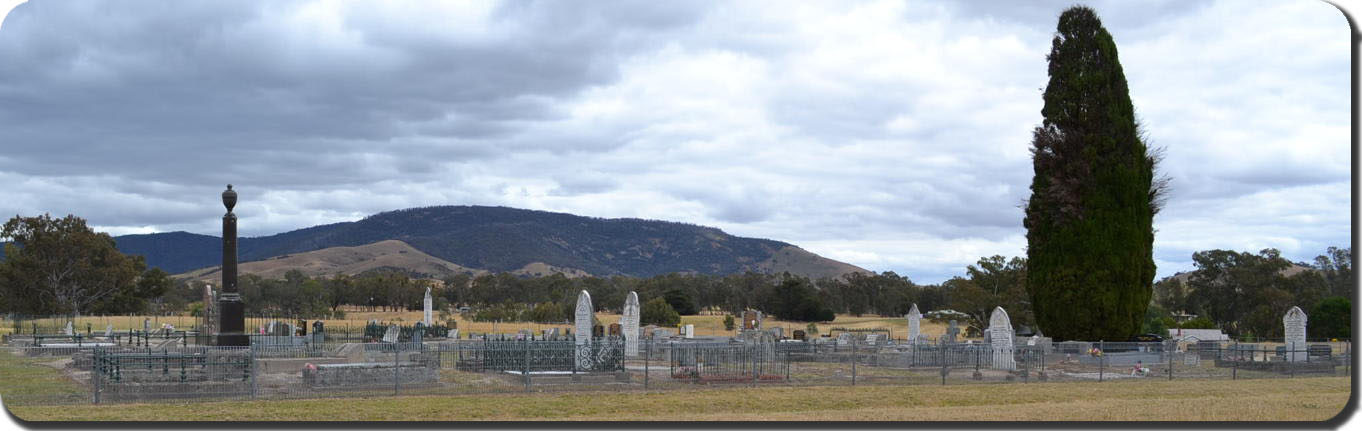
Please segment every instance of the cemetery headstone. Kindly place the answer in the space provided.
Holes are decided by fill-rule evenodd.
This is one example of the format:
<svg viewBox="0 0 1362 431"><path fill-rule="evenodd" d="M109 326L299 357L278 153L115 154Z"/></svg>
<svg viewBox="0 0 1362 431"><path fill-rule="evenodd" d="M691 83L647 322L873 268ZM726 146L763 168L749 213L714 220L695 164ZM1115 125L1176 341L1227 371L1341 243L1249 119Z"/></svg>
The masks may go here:
<svg viewBox="0 0 1362 431"><path fill-rule="evenodd" d="M432 324L432 311L433 303L430 286L427 285L423 300L423 318L422 323L428 327Z"/></svg>
<svg viewBox="0 0 1362 431"><path fill-rule="evenodd" d="M694 324L687 324L682 327L682 334L683 338L689 339L694 337Z"/></svg>
<svg viewBox="0 0 1362 431"><path fill-rule="evenodd" d="M591 344L594 310L589 293L583 289L579 294L575 310L575 331L576 336L575 343L580 352L583 347ZM584 358L582 354L574 354L574 366L579 369L584 366L588 367L592 364L584 363Z"/></svg>
<svg viewBox="0 0 1362 431"><path fill-rule="evenodd" d="M72 322L68 321L64 329L63 333L68 336L72 336L74 335L74 331Z"/></svg>
<svg viewBox="0 0 1362 431"><path fill-rule="evenodd" d="M782 339L784 338L783 331L784 327L775 327L777 328L772 328L770 331L773 336L777 339Z"/></svg>
<svg viewBox="0 0 1362 431"><path fill-rule="evenodd" d="M836 340L837 346L841 347L845 346L849 346L851 343L852 335L849 333L842 333L837 336Z"/></svg>
<svg viewBox="0 0 1362 431"><path fill-rule="evenodd" d="M459 329L455 328L456 329L449 329L447 332L447 338L457 340L459 339Z"/></svg>
<svg viewBox="0 0 1362 431"><path fill-rule="evenodd" d="M1283 318L1284 331L1285 335L1285 347L1288 352L1287 357L1289 361L1293 362L1306 361L1308 353L1307 349L1306 338L1307 315L1297 306L1294 306L1287 311Z"/></svg>
<svg viewBox="0 0 1362 431"><path fill-rule="evenodd" d="M960 331L957 320L950 320L945 336L945 343L952 344L957 342L957 337Z"/></svg>
<svg viewBox="0 0 1362 431"><path fill-rule="evenodd" d="M878 341L879 335L877 334L867 334L865 340L866 346L875 346Z"/></svg>
<svg viewBox="0 0 1362 431"><path fill-rule="evenodd" d="M658 338L664 338L671 337L672 335L669 329L659 328L655 328L652 332L653 337Z"/></svg>
<svg viewBox="0 0 1362 431"><path fill-rule="evenodd" d="M908 324L908 343L919 343L920 329L920 321L922 316L918 308L917 304L914 303L911 307L906 317Z"/></svg>
<svg viewBox="0 0 1362 431"><path fill-rule="evenodd" d="M113 334L113 326L112 324L108 324L104 333L105 338L106 337L111 337Z"/></svg>
<svg viewBox="0 0 1362 431"><path fill-rule="evenodd" d="M639 325L640 307L636 292L631 291L626 299L621 320L623 335L625 342L625 356L632 357L638 356Z"/></svg>
<svg viewBox="0 0 1362 431"><path fill-rule="evenodd" d="M747 310L743 312L743 330L753 330L757 329L757 312L753 310Z"/></svg>
<svg viewBox="0 0 1362 431"><path fill-rule="evenodd" d="M792 330L792 335L793 339L797 340L801 340L801 341L806 339L806 332L803 330L794 330L793 332Z"/></svg>
<svg viewBox="0 0 1362 431"><path fill-rule="evenodd" d="M382 338L382 341L386 343L393 343L397 342L400 334L400 330L397 325L393 324L394 325L389 325Z"/></svg>
<svg viewBox="0 0 1362 431"><path fill-rule="evenodd" d="M601 325L593 325L591 334L593 338L600 338L605 336L605 327Z"/></svg>
<svg viewBox="0 0 1362 431"><path fill-rule="evenodd" d="M426 327L423 322L418 322L413 326L412 337L412 342L418 344L423 342Z"/></svg>
<svg viewBox="0 0 1362 431"><path fill-rule="evenodd" d="M313 321L312 327L313 343L320 343L324 342L325 338L324 331L324 322L320 320Z"/></svg>
<svg viewBox="0 0 1362 431"><path fill-rule="evenodd" d="M151 322L149 318L144 318L143 332L145 333L149 333L150 332Z"/></svg>
<svg viewBox="0 0 1362 431"><path fill-rule="evenodd" d="M1013 354L1012 329L1009 318L1005 310L999 306L994 309L990 317L990 324L988 331L991 336L991 345L993 352L993 369L1015 370L1015 362Z"/></svg>
<svg viewBox="0 0 1362 431"><path fill-rule="evenodd" d="M307 324L306 320L299 319L296 327L297 333L294 335L303 336L307 336Z"/></svg>

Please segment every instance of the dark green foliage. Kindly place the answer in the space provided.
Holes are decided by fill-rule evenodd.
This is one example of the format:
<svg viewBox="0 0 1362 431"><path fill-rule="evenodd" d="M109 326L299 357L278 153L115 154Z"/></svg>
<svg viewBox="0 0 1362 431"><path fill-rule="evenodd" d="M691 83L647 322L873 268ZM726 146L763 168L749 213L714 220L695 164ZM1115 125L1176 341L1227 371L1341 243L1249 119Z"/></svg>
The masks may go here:
<svg viewBox="0 0 1362 431"><path fill-rule="evenodd" d="M1350 301L1344 297L1330 297L1323 300L1308 313L1308 331L1307 336L1311 339L1323 338L1332 339L1347 339L1351 337L1351 326L1352 318Z"/></svg>
<svg viewBox="0 0 1362 431"><path fill-rule="evenodd" d="M782 320L802 322L825 322L835 320L835 315L831 309L824 305L812 283L808 279L800 277L788 277L777 285L770 287L770 294L766 295L768 302L762 307L771 315Z"/></svg>
<svg viewBox="0 0 1362 431"><path fill-rule="evenodd" d="M678 314L685 315L692 315L696 314L696 308L689 295L684 291L680 289L671 289L665 293L664 298L667 302Z"/></svg>
<svg viewBox="0 0 1362 431"><path fill-rule="evenodd" d="M141 257L124 255L116 249L114 241L109 235L92 231L81 218L71 215L58 219L46 214L36 217L13 217L0 228L0 240L5 240L5 260L0 263L0 311L34 314L87 314L97 310L110 313L141 312L145 307L145 295L159 295L165 284L164 273L156 272L144 275L145 263ZM143 277L150 277L146 282L138 283Z"/></svg>
<svg viewBox="0 0 1362 431"><path fill-rule="evenodd" d="M1186 329L1217 329L1218 327L1211 319L1204 317L1198 317L1175 325L1174 327Z"/></svg>
<svg viewBox="0 0 1362 431"><path fill-rule="evenodd" d="M651 324L666 327L674 327L680 324L681 320L679 314L662 298L655 298L641 305L640 312L640 324L647 325Z"/></svg>
<svg viewBox="0 0 1362 431"><path fill-rule="evenodd" d="M1167 336L1168 324L1172 319L1167 311L1157 305L1150 305L1147 310L1141 332L1149 334L1157 334L1163 336Z"/></svg>
<svg viewBox="0 0 1362 431"><path fill-rule="evenodd" d="M725 314L723 322L726 331L731 331L735 329L735 320L733 314Z"/></svg>
<svg viewBox="0 0 1362 431"><path fill-rule="evenodd" d="M974 265L967 266L966 271L968 278L955 277L942 284L950 299L949 308L970 316L963 323L971 333L981 333L988 325L990 316L995 307L1002 306L1008 313L1014 328L1034 325L1034 319L1024 285L1027 271L1026 260L1015 257L1009 260L999 255L982 258Z"/></svg>
<svg viewBox="0 0 1362 431"><path fill-rule="evenodd" d="M1049 82L1044 93L1043 124L1035 129L1032 144L1034 176L1024 222L1028 241L1028 289L1037 322L1044 333L1057 339L1126 339L1140 332L1154 277L1152 221L1162 198L1164 180L1155 181L1156 157L1150 153L1141 138L1114 42L1092 9L1078 6L1067 9L1059 18L1058 30L1049 55Z"/></svg>

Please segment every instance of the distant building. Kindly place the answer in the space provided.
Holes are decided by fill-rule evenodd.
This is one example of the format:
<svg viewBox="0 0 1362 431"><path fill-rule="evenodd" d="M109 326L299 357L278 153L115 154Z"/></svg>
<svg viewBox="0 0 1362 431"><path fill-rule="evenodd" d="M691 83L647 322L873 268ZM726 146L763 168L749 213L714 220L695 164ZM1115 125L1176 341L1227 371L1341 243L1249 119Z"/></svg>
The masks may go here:
<svg viewBox="0 0 1362 431"><path fill-rule="evenodd" d="M1228 341L1230 338L1219 329L1180 329L1174 328L1168 330L1169 339L1177 341Z"/></svg>

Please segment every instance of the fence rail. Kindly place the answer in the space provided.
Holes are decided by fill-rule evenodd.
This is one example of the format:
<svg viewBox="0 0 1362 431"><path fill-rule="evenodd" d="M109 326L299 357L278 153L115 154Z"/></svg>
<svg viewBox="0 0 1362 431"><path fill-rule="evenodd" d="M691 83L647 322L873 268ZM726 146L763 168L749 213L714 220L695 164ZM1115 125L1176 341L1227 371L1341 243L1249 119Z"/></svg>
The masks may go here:
<svg viewBox="0 0 1362 431"><path fill-rule="evenodd" d="M62 372L72 386L46 394L5 394L6 402L38 404L301 398L419 394L462 394L530 391L631 390L681 390L709 385L902 385L1104 381L1142 378L1226 380L1351 375L1353 361L1350 342L1312 343L1297 349L1274 343L1203 342L1199 343L1059 343L998 348L978 343L878 343L872 346L855 339L845 345L833 342L703 342L642 340L638 356L625 357L622 339L606 337L581 345L572 341L493 339L427 341L420 343L343 343L320 337L255 338L250 347L211 347L169 342L158 348L125 343L68 345L47 342L6 348L10 353L33 364L65 364Z"/></svg>

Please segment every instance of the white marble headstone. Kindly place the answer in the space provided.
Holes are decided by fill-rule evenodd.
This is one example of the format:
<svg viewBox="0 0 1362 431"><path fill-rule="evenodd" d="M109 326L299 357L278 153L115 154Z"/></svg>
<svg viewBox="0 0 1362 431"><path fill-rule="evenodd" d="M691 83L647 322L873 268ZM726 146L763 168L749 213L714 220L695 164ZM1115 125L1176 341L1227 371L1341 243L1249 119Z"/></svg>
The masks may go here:
<svg viewBox="0 0 1362 431"><path fill-rule="evenodd" d="M74 332L73 323L69 321L68 321L66 326L64 329L64 335L70 336L74 336Z"/></svg>
<svg viewBox="0 0 1362 431"><path fill-rule="evenodd" d="M908 324L908 342L913 344L917 343L920 335L920 320L922 316L917 305L914 303L906 316Z"/></svg>
<svg viewBox="0 0 1362 431"><path fill-rule="evenodd" d="M113 333L113 326L111 323L106 326L106 329L104 335L106 337L111 337Z"/></svg>
<svg viewBox="0 0 1362 431"><path fill-rule="evenodd" d="M621 318L621 324L623 335L625 342L625 355L628 357L638 356L640 307L637 294L631 291L627 297L623 310L623 314Z"/></svg>
<svg viewBox="0 0 1362 431"><path fill-rule="evenodd" d="M1287 357L1293 362L1302 361L1306 360L1308 354L1306 340L1307 315L1297 306L1294 306L1287 311L1283 318L1286 347L1289 353Z"/></svg>
<svg viewBox="0 0 1362 431"><path fill-rule="evenodd" d="M393 343L397 342L400 334L400 331L397 325L389 325L382 339L382 342Z"/></svg>
<svg viewBox="0 0 1362 431"><path fill-rule="evenodd" d="M433 302L431 292L431 288L427 285L423 301L423 324L428 327L432 325L432 314Z"/></svg>
<svg viewBox="0 0 1362 431"><path fill-rule="evenodd" d="M993 369L1015 370L1015 361L1013 355L1013 330L1008 316L1005 310L999 306L994 309L990 317L990 325L988 329L993 353Z"/></svg>
<svg viewBox="0 0 1362 431"><path fill-rule="evenodd" d="M587 345L591 344L594 310L591 298L589 294L586 290L582 290L579 294L575 310L574 324L575 345Z"/></svg>
<svg viewBox="0 0 1362 431"><path fill-rule="evenodd" d="M687 324L682 327L682 337L688 339L694 337L694 324Z"/></svg>

